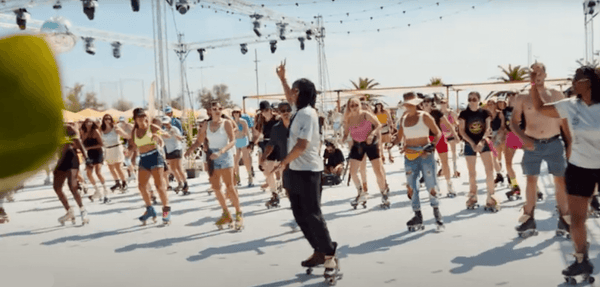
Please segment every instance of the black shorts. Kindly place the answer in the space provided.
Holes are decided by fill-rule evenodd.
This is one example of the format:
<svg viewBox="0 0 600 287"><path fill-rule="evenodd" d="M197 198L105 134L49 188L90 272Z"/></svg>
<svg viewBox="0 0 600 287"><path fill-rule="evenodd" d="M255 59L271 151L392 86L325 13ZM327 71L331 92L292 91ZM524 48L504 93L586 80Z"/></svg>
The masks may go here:
<svg viewBox="0 0 600 287"><path fill-rule="evenodd" d="M62 171L66 172L67 171L71 169L79 169L79 161L78 156L74 149L72 148L68 148L67 150L60 160L61 164L56 166L55 170Z"/></svg>
<svg viewBox="0 0 600 287"><path fill-rule="evenodd" d="M182 150L176 150L169 153L168 154L165 150L166 158L167 160L176 159L181 159L182 157Z"/></svg>
<svg viewBox="0 0 600 287"><path fill-rule="evenodd" d="M268 155L267 160L272 161L280 161L281 159L280 153L278 147L274 145L273 150L269 156ZM267 147L268 141L263 141L259 142L259 147L261 148L261 152L264 153Z"/></svg>
<svg viewBox="0 0 600 287"><path fill-rule="evenodd" d="M591 197L594 191L596 184L600 184L600 169L592 169L582 168L568 163L565 173L566 190L569 195L585 197Z"/></svg>
<svg viewBox="0 0 600 287"><path fill-rule="evenodd" d="M88 160L87 158L86 165L89 166L98 164L102 164L104 160L103 153L102 149L93 149L87 151L88 155Z"/></svg>
<svg viewBox="0 0 600 287"><path fill-rule="evenodd" d="M379 147L376 141L371 144L372 145L367 145L366 142L354 142L349 155L350 159L354 159L357 160L362 161L366 153L370 161L378 158L380 157L379 151Z"/></svg>
<svg viewBox="0 0 600 287"><path fill-rule="evenodd" d="M290 171L287 167L283 172L282 174L282 178L283 188L287 190L289 190L291 189L290 178Z"/></svg>

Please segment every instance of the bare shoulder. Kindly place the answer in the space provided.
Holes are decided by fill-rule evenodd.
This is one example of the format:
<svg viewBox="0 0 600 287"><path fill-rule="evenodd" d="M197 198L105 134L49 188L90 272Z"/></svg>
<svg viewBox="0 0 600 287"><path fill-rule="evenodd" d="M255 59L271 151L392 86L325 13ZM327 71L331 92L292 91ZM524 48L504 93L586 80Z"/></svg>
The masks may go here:
<svg viewBox="0 0 600 287"><path fill-rule="evenodd" d="M558 101L564 99L565 97L563 93L557 90L553 89L549 89L548 91L550 98L552 102Z"/></svg>

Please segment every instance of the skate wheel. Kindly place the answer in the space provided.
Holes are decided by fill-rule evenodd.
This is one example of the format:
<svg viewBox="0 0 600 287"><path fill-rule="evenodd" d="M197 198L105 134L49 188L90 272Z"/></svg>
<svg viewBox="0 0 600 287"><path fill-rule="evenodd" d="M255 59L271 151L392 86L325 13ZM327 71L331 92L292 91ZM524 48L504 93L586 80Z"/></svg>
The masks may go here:
<svg viewBox="0 0 600 287"><path fill-rule="evenodd" d="M576 285L577 283L576 279L572 277L568 278L566 278L568 284L572 285Z"/></svg>
<svg viewBox="0 0 600 287"><path fill-rule="evenodd" d="M74 218L72 221L73 226L74 225L76 225L76 221Z"/></svg>
<svg viewBox="0 0 600 287"><path fill-rule="evenodd" d="M587 278L588 283L593 284L595 282L595 278L590 276L590 277Z"/></svg>
<svg viewBox="0 0 600 287"><path fill-rule="evenodd" d="M312 273L312 268L308 268L306 271L307 276L308 275L311 275Z"/></svg>

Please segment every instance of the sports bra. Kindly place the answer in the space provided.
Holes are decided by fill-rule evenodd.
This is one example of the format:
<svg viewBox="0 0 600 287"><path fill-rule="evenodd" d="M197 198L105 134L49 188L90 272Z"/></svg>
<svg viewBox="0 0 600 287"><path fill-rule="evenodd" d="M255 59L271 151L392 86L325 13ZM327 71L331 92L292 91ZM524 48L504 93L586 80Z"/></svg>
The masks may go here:
<svg viewBox="0 0 600 287"><path fill-rule="evenodd" d="M424 113L422 112L418 112L418 120L416 124L410 127L406 127L404 124L405 120L406 119L408 115L405 116L402 120L402 125L406 139L412 139L425 137L426 139L429 135L429 128L424 122L422 118Z"/></svg>
<svg viewBox="0 0 600 287"><path fill-rule="evenodd" d="M149 145L155 144L154 140L152 138L152 134L150 131L150 127L148 127L148 129L146 133L140 138L137 137L137 132L134 133L134 140L135 144L139 147Z"/></svg>
<svg viewBox="0 0 600 287"><path fill-rule="evenodd" d="M212 121L209 121L207 124L206 136L208 140L208 144L210 149L219 149L225 147L228 143L228 136L226 133L224 126L224 120L222 120L221 124L215 132L211 132L210 125Z"/></svg>
<svg viewBox="0 0 600 287"><path fill-rule="evenodd" d="M371 133L372 127L372 123L366 119L364 119L359 125L354 127L350 126L349 128L351 137L352 137L354 141L359 142L365 142L367 138L370 131Z"/></svg>

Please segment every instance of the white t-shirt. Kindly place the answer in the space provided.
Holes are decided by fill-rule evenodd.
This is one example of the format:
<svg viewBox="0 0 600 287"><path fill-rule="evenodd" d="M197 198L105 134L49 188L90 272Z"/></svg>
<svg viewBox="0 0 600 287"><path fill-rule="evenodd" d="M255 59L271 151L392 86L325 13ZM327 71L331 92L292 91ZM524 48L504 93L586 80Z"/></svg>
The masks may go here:
<svg viewBox="0 0 600 287"><path fill-rule="evenodd" d="M297 158L289 164L289 169L297 171L308 171L319 172L323 171L323 161L319 153L320 137L319 130L318 115L315 109L309 106L308 106L296 112L292 123L290 127L290 132L288 140L288 154L289 154L299 139L303 139L308 140L308 146L304 152Z"/></svg>
<svg viewBox="0 0 600 287"><path fill-rule="evenodd" d="M176 136L180 136L182 135L179 129L172 125L170 130L165 130L168 132L167 133L172 137L163 139L167 152L168 153L170 153L177 150L182 150L182 143L176 137Z"/></svg>
<svg viewBox="0 0 600 287"><path fill-rule="evenodd" d="M555 102L554 105L561 118L566 118L572 135L572 141L571 154L569 159L569 163L582 168L593 169L600 169L600 104L594 104L589 106L576 97L572 97Z"/></svg>

